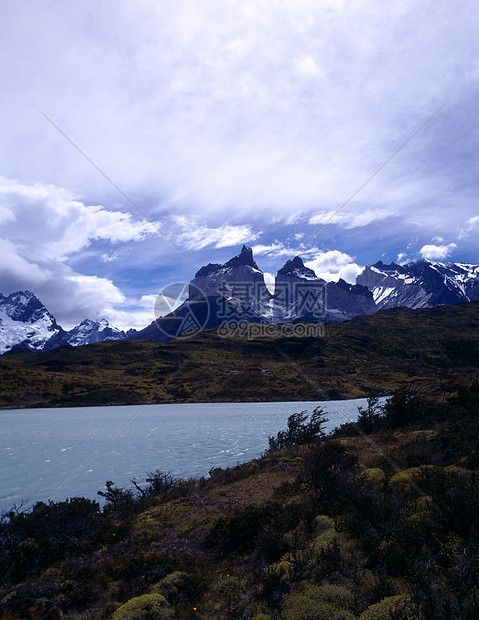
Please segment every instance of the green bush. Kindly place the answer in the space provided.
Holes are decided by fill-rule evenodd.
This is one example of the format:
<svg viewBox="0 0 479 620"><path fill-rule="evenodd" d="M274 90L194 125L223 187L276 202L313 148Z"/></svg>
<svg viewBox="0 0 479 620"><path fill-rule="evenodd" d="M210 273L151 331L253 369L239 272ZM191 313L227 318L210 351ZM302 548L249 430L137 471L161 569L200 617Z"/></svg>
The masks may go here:
<svg viewBox="0 0 479 620"><path fill-rule="evenodd" d="M281 618L284 620L354 620L355 616L349 608L353 605L354 600L352 594L344 587L325 584L321 586L309 585L301 588L292 592L284 597L283 603L281 609Z"/></svg>
<svg viewBox="0 0 479 620"><path fill-rule="evenodd" d="M303 475L306 482L316 496L321 508L330 509L343 500L348 498L348 490L359 472L358 461L357 457L349 452L338 442L334 440L329 440L317 445L311 446L304 456L304 466Z"/></svg>
<svg viewBox="0 0 479 620"><path fill-rule="evenodd" d="M174 605L181 601L183 593L188 589L189 582L189 578L188 574L182 571L174 571L166 576L157 584L151 588L151 593L161 594L167 599L169 603Z"/></svg>
<svg viewBox="0 0 479 620"><path fill-rule="evenodd" d="M269 452L279 451L292 446L308 444L322 438L325 434L323 428L324 424L328 421L324 416L324 410L320 407L316 407L309 418L307 412L295 413L290 416L287 421L287 430L278 432L276 437L269 437Z"/></svg>
<svg viewBox="0 0 479 620"><path fill-rule="evenodd" d="M408 595L403 594L385 598L381 601L367 608L360 616L360 620L418 620L420 617L419 611L413 603Z"/></svg>
<svg viewBox="0 0 479 620"><path fill-rule="evenodd" d="M131 599L126 603L117 609L112 616L112 620L165 620L173 616L174 612L163 595L158 594L146 594Z"/></svg>

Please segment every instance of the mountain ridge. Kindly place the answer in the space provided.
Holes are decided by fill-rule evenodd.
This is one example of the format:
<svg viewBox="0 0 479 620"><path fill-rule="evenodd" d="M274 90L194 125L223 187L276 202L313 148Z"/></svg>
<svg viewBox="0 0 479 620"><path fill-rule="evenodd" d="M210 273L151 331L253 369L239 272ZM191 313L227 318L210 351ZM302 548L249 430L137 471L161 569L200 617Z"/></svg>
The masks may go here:
<svg viewBox="0 0 479 620"><path fill-rule="evenodd" d="M0 295L0 354L15 348L24 348L36 351L54 348L65 344L75 346L108 340L150 339L161 342L188 334L200 329L219 328L226 324L250 323L275 324L296 321L312 321L324 324L341 322L359 315L373 314L379 310L398 307L423 308L479 301L479 265L430 261L425 259L404 264L377 262L371 265L366 265L353 284L342 280L327 282L305 266L300 256L289 259L276 273L274 294L267 289L263 273L255 261L252 249L244 244L240 252L223 264L210 263L200 268L188 285L188 297L176 310L156 319L140 331L132 330L125 332L109 325L105 318L98 321L85 319L71 330L64 330L38 298L31 291L18 291L7 296Z"/></svg>

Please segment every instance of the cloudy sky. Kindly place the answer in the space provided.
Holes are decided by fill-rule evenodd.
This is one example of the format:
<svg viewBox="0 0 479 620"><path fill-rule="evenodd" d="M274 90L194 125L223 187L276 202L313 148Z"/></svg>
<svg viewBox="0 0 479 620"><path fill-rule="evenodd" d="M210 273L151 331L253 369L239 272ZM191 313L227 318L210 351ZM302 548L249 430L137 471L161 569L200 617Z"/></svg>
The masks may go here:
<svg viewBox="0 0 479 620"><path fill-rule="evenodd" d="M299 253L323 278L353 281L360 268L368 263L428 259L479 263L479 165L479 5L478 1L374 0L98 0L74 2L55 0L3 0L1 5L0 242L0 290L4 295L26 287L38 295L65 328L71 327L85 318L108 318L117 327L143 327L153 319L152 302L160 289L171 282L189 281L202 264L227 261L245 243L253 247L258 265L273 275L287 259Z"/></svg>

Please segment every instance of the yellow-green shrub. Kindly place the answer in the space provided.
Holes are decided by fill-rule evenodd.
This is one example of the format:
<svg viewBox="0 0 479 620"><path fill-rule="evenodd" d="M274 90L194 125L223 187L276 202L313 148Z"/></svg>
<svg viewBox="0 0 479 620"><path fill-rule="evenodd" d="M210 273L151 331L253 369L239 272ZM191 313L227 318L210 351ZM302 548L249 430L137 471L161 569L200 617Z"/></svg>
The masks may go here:
<svg viewBox="0 0 479 620"><path fill-rule="evenodd" d="M361 615L359 620L418 620L420 617L419 611L413 603L408 595L402 594L385 598L381 601L367 608Z"/></svg>
<svg viewBox="0 0 479 620"><path fill-rule="evenodd" d="M112 620L165 620L172 617L174 612L164 596L154 593L147 594L133 598L116 610L112 617Z"/></svg>
<svg viewBox="0 0 479 620"><path fill-rule="evenodd" d="M360 478L372 486L379 489L383 488L386 480L386 476L384 471L380 467L368 468L363 471Z"/></svg>
<svg viewBox="0 0 479 620"><path fill-rule="evenodd" d="M326 584L321 586L313 585L304 586L292 592L285 596L281 609L281 618L284 620L354 620L356 616L347 608L353 605L353 597L351 593L343 587Z"/></svg>
<svg viewBox="0 0 479 620"><path fill-rule="evenodd" d="M327 530L334 529L335 524L334 519L326 515L318 515L315 519L315 528L317 532L322 532Z"/></svg>
<svg viewBox="0 0 479 620"><path fill-rule="evenodd" d="M150 588L150 593L160 594L166 598L170 604L176 604L179 600L181 596L181 590L184 589L188 579L188 574L181 571L174 571L164 577L161 581Z"/></svg>

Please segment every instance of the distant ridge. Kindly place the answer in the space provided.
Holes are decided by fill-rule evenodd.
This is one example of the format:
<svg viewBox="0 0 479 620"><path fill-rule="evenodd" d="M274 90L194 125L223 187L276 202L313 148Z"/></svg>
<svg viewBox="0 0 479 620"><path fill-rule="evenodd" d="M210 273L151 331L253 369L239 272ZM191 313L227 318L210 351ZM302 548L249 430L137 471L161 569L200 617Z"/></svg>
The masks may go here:
<svg viewBox="0 0 479 620"><path fill-rule="evenodd" d="M7 296L0 295L0 354L17 348L41 351L64 345L79 346L107 340L146 339L163 342L203 328L207 329L222 326L225 321L272 324L294 321L312 321L325 324L343 322L356 316L373 314L379 310L400 307L415 309L479 301L479 265L421 260L401 265L393 262L389 265L379 261L372 265L367 265L352 284L341 279L337 282L326 282L305 266L300 256L289 259L278 271L275 278L275 293L271 294L265 284L264 274L257 265L250 247L243 245L239 253L223 264L211 263L199 269L190 283L188 298L173 312L152 322L140 331L130 330L126 333L112 326L104 319L97 321L86 319L69 331L65 331L38 298L31 291L18 291ZM316 297L318 306L323 305L320 312L303 302L308 294L296 294L302 290Z"/></svg>

